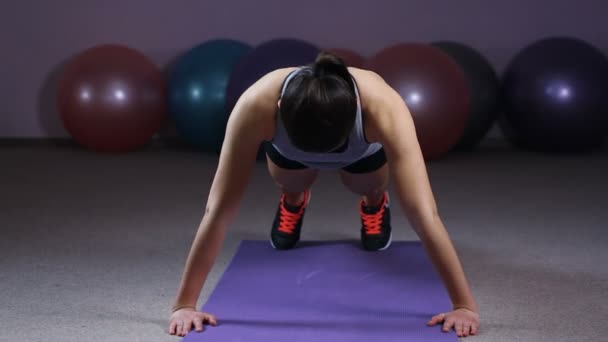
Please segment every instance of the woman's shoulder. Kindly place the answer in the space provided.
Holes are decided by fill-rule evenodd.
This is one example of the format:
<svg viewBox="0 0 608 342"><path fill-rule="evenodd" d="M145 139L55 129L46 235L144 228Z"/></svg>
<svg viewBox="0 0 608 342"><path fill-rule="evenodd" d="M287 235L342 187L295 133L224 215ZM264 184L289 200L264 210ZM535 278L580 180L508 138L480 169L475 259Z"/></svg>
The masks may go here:
<svg viewBox="0 0 608 342"><path fill-rule="evenodd" d="M351 67L348 67L348 70L355 80L360 93L364 91L367 94L360 94L363 95L371 96L373 95L377 96L390 87L384 80L380 75L375 72L370 70Z"/></svg>
<svg viewBox="0 0 608 342"><path fill-rule="evenodd" d="M382 77L373 71L362 69L349 67L349 71L355 80L357 85L362 112L364 116L364 129L371 142L376 142L380 134L379 130L386 126L386 122L391 120L387 116L391 114L389 108L394 107L394 103L397 99L395 95L396 93L392 87L386 83Z"/></svg>
<svg viewBox="0 0 608 342"><path fill-rule="evenodd" d="M287 75L297 68L283 68L269 72L260 78L241 95L230 117L236 116L234 120L242 120L246 122L245 126L250 127L254 127L261 132L266 140L274 135L275 123L279 97L282 84Z"/></svg>
<svg viewBox="0 0 608 342"><path fill-rule="evenodd" d="M276 106L284 80L292 72L298 68L293 67L283 68L274 70L266 74L259 79L245 91L241 97L250 104L258 108L270 107L274 110Z"/></svg>

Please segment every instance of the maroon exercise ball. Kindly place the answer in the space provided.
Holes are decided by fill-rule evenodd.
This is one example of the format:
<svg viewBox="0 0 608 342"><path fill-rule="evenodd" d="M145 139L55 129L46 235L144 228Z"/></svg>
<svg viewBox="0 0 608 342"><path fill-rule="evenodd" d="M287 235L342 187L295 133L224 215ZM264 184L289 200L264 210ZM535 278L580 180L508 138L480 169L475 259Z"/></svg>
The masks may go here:
<svg viewBox="0 0 608 342"><path fill-rule="evenodd" d="M459 66L446 54L439 49L426 44L416 43L402 43L384 49L368 60L366 67L382 76L403 98L412 114L419 142L425 159L435 159L444 155L456 144L463 133L468 120L470 98L466 76Z"/></svg>
<svg viewBox="0 0 608 342"><path fill-rule="evenodd" d="M326 51L339 57L344 61L347 66L352 67L359 68L363 68L365 63L365 58L359 54L349 49L341 48L330 48L325 50Z"/></svg>
<svg viewBox="0 0 608 342"><path fill-rule="evenodd" d="M121 45L101 45L84 51L78 55L68 64L61 77L57 97L58 109L65 127L75 141L88 148L100 152L127 152L146 144L161 127L166 119L166 88L163 76L159 68L142 53Z"/></svg>

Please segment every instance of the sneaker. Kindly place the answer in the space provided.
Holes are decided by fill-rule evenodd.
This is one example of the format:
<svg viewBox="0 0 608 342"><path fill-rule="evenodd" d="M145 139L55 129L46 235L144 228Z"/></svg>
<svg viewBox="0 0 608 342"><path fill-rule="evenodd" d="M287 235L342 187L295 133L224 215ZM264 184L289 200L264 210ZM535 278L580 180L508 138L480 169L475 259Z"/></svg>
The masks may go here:
<svg viewBox="0 0 608 342"><path fill-rule="evenodd" d="M364 250L375 251L387 249L390 245L392 236L390 221L390 212L388 192L385 192L381 205L378 207L366 207L362 198L360 204L360 210L362 226L361 231L361 239Z"/></svg>
<svg viewBox="0 0 608 342"><path fill-rule="evenodd" d="M275 249L282 250L287 250L293 248L299 240L304 213L310 199L310 192L308 189L304 194L304 200L302 204L296 207L290 205L285 202L285 195L283 194L274 220L271 232L271 244Z"/></svg>

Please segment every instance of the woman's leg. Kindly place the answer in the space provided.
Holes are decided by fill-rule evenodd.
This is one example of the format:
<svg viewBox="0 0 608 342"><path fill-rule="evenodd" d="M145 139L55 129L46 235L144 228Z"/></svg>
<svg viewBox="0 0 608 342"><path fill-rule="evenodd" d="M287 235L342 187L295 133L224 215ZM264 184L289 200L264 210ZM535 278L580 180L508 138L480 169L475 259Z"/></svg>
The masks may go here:
<svg viewBox="0 0 608 342"><path fill-rule="evenodd" d="M344 170L340 170L340 177L342 182L348 189L356 194L361 195L366 206L374 207L380 205L383 198L384 194L388 187L389 181L389 174L388 165L384 164L380 168L368 173L351 173Z"/></svg>
<svg viewBox="0 0 608 342"><path fill-rule="evenodd" d="M269 172L271 176L285 195L285 199L288 204L294 206L301 204L304 198L304 192L311 187L318 175L318 170L306 168L298 169L288 169L280 167L267 156L267 163Z"/></svg>
<svg viewBox="0 0 608 342"><path fill-rule="evenodd" d="M340 170L340 177L344 185L353 192L362 196L364 204L371 207L375 207L380 205L382 201L389 184L389 170L385 153L381 148L379 151L352 164Z"/></svg>
<svg viewBox="0 0 608 342"><path fill-rule="evenodd" d="M371 251L383 250L389 247L392 237L390 219L390 211L388 197L386 193L389 183L389 170L384 151L380 150L375 154L361 160L340 170L340 177L344 185L353 192L362 196L360 204L361 226L361 239L364 249Z"/></svg>
<svg viewBox="0 0 608 342"><path fill-rule="evenodd" d="M309 168L295 161L287 159L278 153L278 151L271 146L266 147L268 169L271 176L283 192L279 205L271 230L271 244L275 249L284 250L293 248L300 239L300 233L307 204L309 198L308 191L318 175L318 170Z"/></svg>

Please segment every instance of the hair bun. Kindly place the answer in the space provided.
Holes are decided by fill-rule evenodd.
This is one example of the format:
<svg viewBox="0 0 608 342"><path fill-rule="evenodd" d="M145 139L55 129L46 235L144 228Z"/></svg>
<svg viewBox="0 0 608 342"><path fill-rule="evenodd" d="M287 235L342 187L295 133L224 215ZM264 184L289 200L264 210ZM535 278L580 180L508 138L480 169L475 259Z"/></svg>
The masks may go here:
<svg viewBox="0 0 608 342"><path fill-rule="evenodd" d="M339 57L328 52L323 51L319 54L316 59L312 67L314 76L318 77L322 76L331 75L337 75L342 77L347 80L351 77L343 60Z"/></svg>

